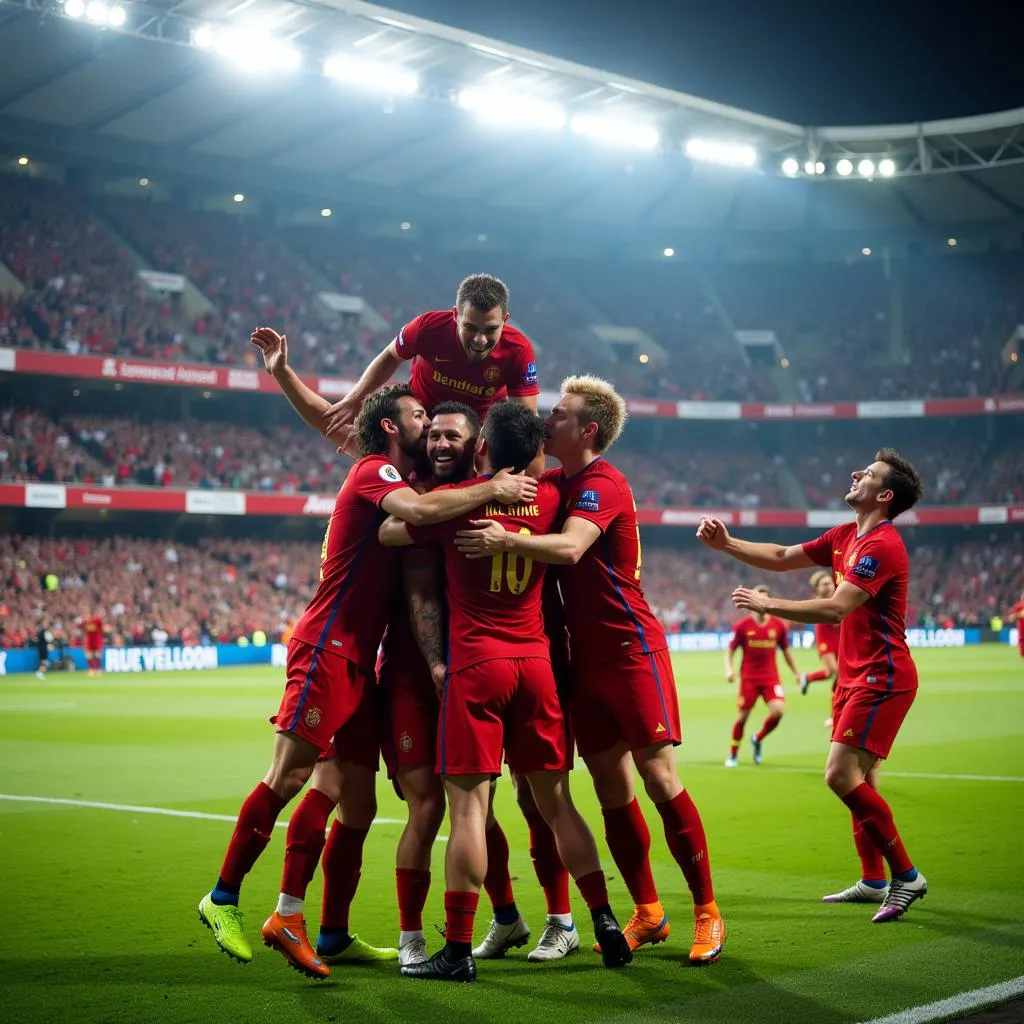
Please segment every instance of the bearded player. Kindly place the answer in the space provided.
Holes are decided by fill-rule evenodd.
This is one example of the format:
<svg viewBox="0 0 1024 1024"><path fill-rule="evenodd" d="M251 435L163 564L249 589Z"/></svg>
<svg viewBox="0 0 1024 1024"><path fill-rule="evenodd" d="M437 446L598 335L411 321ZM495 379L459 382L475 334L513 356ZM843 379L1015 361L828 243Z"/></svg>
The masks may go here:
<svg viewBox="0 0 1024 1024"><path fill-rule="evenodd" d="M831 681L833 695L836 687L835 681L838 673L838 664L837 657L839 648L840 626L829 623L815 623L814 628L815 642L818 655L823 667L815 672L800 674L800 693L806 695L812 682ZM818 570L810 576L810 587L819 599L827 600L834 595L836 587L831 572L824 570ZM824 723L826 728L832 728L833 722L831 715Z"/></svg>
<svg viewBox="0 0 1024 1024"><path fill-rule="evenodd" d="M737 767L739 748L748 716L760 697L767 705L769 714L759 731L751 737L754 764L760 764L762 760L762 741L779 725L784 713L784 691L780 681L776 659L776 650L781 652L795 678L800 677L789 648L786 625L780 619L763 614L754 613L736 623L732 638L725 652L725 678L730 684L736 680L733 661L736 650L742 650L738 704L739 715L733 727L730 753L725 763L726 767ZM769 588L763 585L753 588L756 592L770 597Z"/></svg>
<svg viewBox="0 0 1024 1024"><path fill-rule="evenodd" d="M505 552L560 566L559 581L564 598L570 649L571 715L578 750L590 771L603 814L608 845L636 907L624 931L631 948L666 940L670 923L658 896L650 866L650 833L635 795L634 767L663 821L666 842L692 893L695 927L688 960L695 965L711 963L720 956L725 940L725 924L714 898L707 843L699 812L680 781L674 748L681 743L678 699L665 631L650 609L641 586L641 550L635 501L626 478L602 456L620 435L626 419L625 403L609 383L586 375L563 380L562 392L546 422L545 452L563 464L555 476L562 498L562 532L539 536L510 532L492 520L477 520L458 535L460 549L470 558L495 558Z"/></svg>
<svg viewBox="0 0 1024 1024"><path fill-rule="evenodd" d="M271 768L243 804L214 889L200 900L199 915L224 951L241 962L251 961L252 954L238 906L241 883L268 844L279 814L315 771L323 771L327 788L337 782L339 771L351 764L364 805L373 806L369 748L378 744L373 718L376 702L374 666L398 576L398 556L375 542L375 531L388 512L401 512L420 526L458 516L487 501L530 501L536 493L535 482L503 473L468 488L420 496L405 481L421 454L429 421L423 407L406 386L396 385L376 390L361 409L358 430L361 455L340 489L323 543L320 579L316 592L296 626L288 650L286 688L275 718L276 731ZM296 970L318 978L330 970L309 944L302 909L305 892L324 847L326 823L335 801L314 783L289 823L284 875L278 909L263 926L263 941L281 952ZM252 336L278 386L306 422L318 429L328 402L307 388L287 364L287 339L268 328L260 328ZM329 763L317 768L322 756L334 754Z"/></svg>
<svg viewBox="0 0 1024 1024"><path fill-rule="evenodd" d="M734 539L719 519L702 519L696 535L704 544L757 568L776 571L830 566L838 585L832 597L798 601L768 598L742 587L732 593L736 607L806 623L841 623L838 682L833 707L834 726L825 774L827 784L850 810L863 873L860 880L845 890L825 897L824 901L881 903L872 921L882 923L896 919L927 892L927 882L908 855L889 806L878 790L879 763L886 758L917 693L919 678L904 635L910 569L906 549L891 520L914 505L923 494L920 479L914 466L893 449L880 449L868 467L854 471L846 502L856 515L855 521L829 530L815 540L787 547ZM887 889L885 881L885 862L892 876Z"/></svg>
<svg viewBox="0 0 1024 1024"><path fill-rule="evenodd" d="M389 345L369 365L351 391L326 411L322 430L326 435L346 437L351 431L362 402L368 394L391 379L404 360L412 360L410 387L429 410L442 401L455 400L469 404L483 421L491 404L505 398L522 403L536 413L539 389L536 359L531 341L509 322L509 289L500 279L484 273L466 277L458 286L454 309L425 312L405 325Z"/></svg>

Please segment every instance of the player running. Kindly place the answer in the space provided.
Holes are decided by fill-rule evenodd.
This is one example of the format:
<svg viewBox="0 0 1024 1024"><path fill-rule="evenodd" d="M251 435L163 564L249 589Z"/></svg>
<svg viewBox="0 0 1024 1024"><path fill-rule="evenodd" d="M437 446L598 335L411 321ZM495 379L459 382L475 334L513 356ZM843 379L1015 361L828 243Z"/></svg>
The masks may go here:
<svg viewBox="0 0 1024 1024"><path fill-rule="evenodd" d="M102 617L97 613L86 618L83 624L84 636L84 651L86 658L89 678L93 678L101 672L104 641L104 626Z"/></svg>
<svg viewBox="0 0 1024 1024"><path fill-rule="evenodd" d="M425 963L402 967L404 976L427 980L474 981L477 971L472 952L473 923L487 866L485 830L492 776L501 774L503 749L511 770L528 779L538 806L555 835L560 855L588 904L606 967L618 967L631 961L633 955L611 911L594 838L574 806L568 789L566 727L557 693L542 616L543 567L526 558L500 552L486 564L467 560L458 555L454 542L458 521L425 530L392 519L380 529L381 542L399 544L434 539L442 545L451 620L446 654L438 608L419 607L414 627L442 699L436 767L444 778L451 816L451 833L446 852L445 946ZM487 473L503 461L537 475L543 471L544 424L529 410L505 402L493 408L483 426L477 455ZM544 533L559 515L559 491L550 481L542 482L535 500L515 507L486 506L485 511L518 534Z"/></svg>
<svg viewBox="0 0 1024 1024"><path fill-rule="evenodd" d="M372 746L375 767L378 738L373 719L376 697L373 670L398 574L397 554L378 545L373 535L387 513L400 513L420 526L465 514L483 501L530 502L536 495L536 482L502 472L469 488L419 495L405 480L421 454L429 421L422 405L403 384L375 391L362 406L357 426L360 455L340 490L322 543L320 583L296 627L288 649L285 693L273 722L276 728L272 762L265 778L244 801L215 888L200 900L199 915L223 950L242 963L253 959L238 906L241 883L267 845L280 812L316 770L325 774L324 786L338 783L338 771L355 773L364 813L373 806L368 749ZM323 850L325 826L336 799L319 787L317 778L289 823L281 901L262 929L264 943L278 949L298 971L319 978L330 970L308 941L302 908L303 896ZM263 327L251 336L282 391L306 422L317 429L328 403L304 385L287 363L287 339ZM316 767L325 753L336 758ZM352 865L351 851L343 851Z"/></svg>
<svg viewBox="0 0 1024 1024"><path fill-rule="evenodd" d="M700 815L679 777L674 748L681 743L678 700L665 632L648 605L641 587L641 551L635 501L625 476L602 457L620 435L626 419L625 403L608 382L589 376L566 378L561 394L546 422L545 452L563 464L554 476L561 493L563 521L561 533L539 536L510 532L493 519L475 521L458 535L460 549L471 558L522 557L566 567L559 574L570 642L571 716L579 753L589 768L602 809L608 846L634 901L636 911L624 930L631 948L666 940L670 925L654 884L649 857L650 835L634 790L634 765L663 821L666 841L689 886L694 902L695 930L689 956L691 964L707 964L719 958L725 941L725 924L715 902L706 838Z"/></svg>
<svg viewBox="0 0 1024 1024"><path fill-rule="evenodd" d="M531 341L509 322L509 289L501 280L485 273L467 276L458 287L454 309L425 312L405 325L394 340L370 363L350 393L325 411L323 433L344 438L350 435L364 397L391 379L403 361L412 359L410 388L429 410L441 401L456 400L469 404L483 421L492 403L506 398L522 403L536 413L539 389L536 359Z"/></svg>
<svg viewBox="0 0 1024 1024"><path fill-rule="evenodd" d="M1021 592L1021 599L1010 611L1008 615L1008 619L1015 619L1018 633L1018 646L1021 657L1024 657L1024 592Z"/></svg>
<svg viewBox="0 0 1024 1024"><path fill-rule="evenodd" d="M795 678L799 680L799 673L789 649L787 627L780 619L763 614L754 613L736 623L732 638L725 652L725 678L730 684L736 680L733 662L736 649L742 649L738 706L739 716L733 726L730 752L724 766L732 768L738 766L738 752L747 719L758 699L763 699L770 713L759 731L751 738L754 764L760 764L762 760L762 742L778 725L784 715L784 691L779 678L775 651L780 650ZM752 589L756 592L770 597L769 587L761 585Z"/></svg>
<svg viewBox="0 0 1024 1024"><path fill-rule="evenodd" d="M835 693L838 670L837 656L839 648L840 626L829 623L815 623L814 628L816 648L823 668L811 673L800 673L800 693L806 695L812 682L831 681L833 694ZM827 600L834 595L836 587L831 572L826 570L818 570L810 576L810 586L818 598ZM824 722L825 728L831 728L834 720L830 715Z"/></svg>
<svg viewBox="0 0 1024 1024"><path fill-rule="evenodd" d="M814 540L790 547L734 539L719 519L702 519L696 535L704 544L759 569L782 571L818 566L830 566L838 583L832 597L798 601L769 598L742 587L732 593L737 607L807 623L841 623L838 683L834 700L832 741L825 772L827 784L852 812L855 841L862 865L862 879L843 891L824 897L824 902L865 902L882 904L872 920L879 924L896 919L927 892L927 883L907 853L890 809L878 790L879 763L886 758L918 691L917 671L906 642L904 628L910 570L905 547L891 520L918 502L923 492L916 468L893 449L881 449L868 467L854 471L846 500L857 520L832 529ZM891 871L891 882L886 889L883 857Z"/></svg>

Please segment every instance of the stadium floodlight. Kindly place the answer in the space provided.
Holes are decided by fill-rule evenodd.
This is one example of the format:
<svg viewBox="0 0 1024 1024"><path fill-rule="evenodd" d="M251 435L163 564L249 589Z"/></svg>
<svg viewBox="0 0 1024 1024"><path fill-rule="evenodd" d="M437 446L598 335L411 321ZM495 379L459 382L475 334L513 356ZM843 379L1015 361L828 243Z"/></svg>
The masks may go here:
<svg viewBox="0 0 1024 1024"><path fill-rule="evenodd" d="M957 240L954 236L947 239L947 245L950 247L955 247L957 244Z"/></svg>
<svg viewBox="0 0 1024 1024"><path fill-rule="evenodd" d="M64 7L64 12L67 17L74 19L80 19L85 13L86 9L85 0L66 0Z"/></svg>
<svg viewBox="0 0 1024 1024"><path fill-rule="evenodd" d="M326 207L321 209L320 214L322 218L327 218L332 216L332 210Z"/></svg>
<svg viewBox="0 0 1024 1024"><path fill-rule="evenodd" d="M804 172L809 176L814 176L816 173L816 166L814 161L809 160L804 163Z"/></svg>
<svg viewBox="0 0 1024 1024"><path fill-rule="evenodd" d="M663 249L663 256L667 258L671 258L675 255L675 251L672 247L667 247Z"/></svg>
<svg viewBox="0 0 1024 1024"><path fill-rule="evenodd" d="M106 18L107 24L111 27L117 28L121 27L125 24L127 16L125 8L119 4L108 9Z"/></svg>
<svg viewBox="0 0 1024 1024"><path fill-rule="evenodd" d="M301 52L293 44L259 32L243 31L226 31L214 33L211 48L220 55L243 69L257 70L266 67L272 67L276 70L295 71L301 67L302 59Z"/></svg>
<svg viewBox="0 0 1024 1024"><path fill-rule="evenodd" d="M325 76L341 82L373 91L382 92L392 95L414 95L419 89L420 84L418 75L400 65L377 62L347 55L335 55L324 61L323 70Z"/></svg>
<svg viewBox="0 0 1024 1024"><path fill-rule="evenodd" d="M567 116L563 108L555 103L527 95L487 88L471 88L462 90L458 93L457 102L460 107L490 121L497 127L503 127L509 124L559 130L566 126Z"/></svg>
<svg viewBox="0 0 1024 1024"><path fill-rule="evenodd" d="M891 177L895 174L896 168L895 161L890 158L883 158L878 165L878 171L881 176L886 177Z"/></svg>
<svg viewBox="0 0 1024 1024"><path fill-rule="evenodd" d="M799 162L794 157L789 157L782 161L781 169L784 175L791 177L795 177L799 172Z"/></svg>
<svg viewBox="0 0 1024 1024"><path fill-rule="evenodd" d="M873 176L876 168L873 160L866 158L860 161L857 166L858 174L864 178L869 178Z"/></svg>
<svg viewBox="0 0 1024 1024"><path fill-rule="evenodd" d="M215 42L215 34L212 29L206 26L202 26L192 32L191 39L192 45L200 49L209 49L213 47Z"/></svg>
<svg viewBox="0 0 1024 1024"><path fill-rule="evenodd" d="M736 144L696 138L690 138L684 145L685 154L691 159L739 168L753 168L758 160L755 148L746 144Z"/></svg>
<svg viewBox="0 0 1024 1024"><path fill-rule="evenodd" d="M825 165L823 161L817 160L814 166L816 175L821 175L825 173Z"/></svg>
<svg viewBox="0 0 1024 1024"><path fill-rule="evenodd" d="M862 255L869 256L873 253L870 247L863 247L861 251Z"/></svg>
<svg viewBox="0 0 1024 1024"><path fill-rule="evenodd" d="M245 199L245 195L242 193L236 193L231 197L235 203L242 203Z"/></svg>
<svg viewBox="0 0 1024 1024"><path fill-rule="evenodd" d="M853 170L853 164L849 159L843 158L838 161L836 165L836 172L843 177L849 176Z"/></svg>
<svg viewBox="0 0 1024 1024"><path fill-rule="evenodd" d="M580 114L573 117L570 123L570 129L573 133L612 145L645 150L653 150L659 145L660 139L658 131L651 126L620 118L611 118Z"/></svg>
<svg viewBox="0 0 1024 1024"><path fill-rule="evenodd" d="M27 156L22 155L17 158L17 164L23 167L29 165L30 161Z"/></svg>
<svg viewBox="0 0 1024 1024"><path fill-rule="evenodd" d="M106 24L108 16L108 9L104 0L90 0L86 8L85 15L87 20L96 24Z"/></svg>

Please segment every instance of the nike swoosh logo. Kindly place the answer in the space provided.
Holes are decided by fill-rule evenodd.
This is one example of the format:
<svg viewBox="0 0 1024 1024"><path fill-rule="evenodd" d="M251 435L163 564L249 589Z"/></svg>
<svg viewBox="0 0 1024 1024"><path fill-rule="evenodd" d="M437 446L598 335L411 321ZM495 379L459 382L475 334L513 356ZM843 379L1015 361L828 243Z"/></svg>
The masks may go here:
<svg viewBox="0 0 1024 1024"><path fill-rule="evenodd" d="M287 929L282 929L282 933L286 938L292 942L297 945L301 944L301 940Z"/></svg>

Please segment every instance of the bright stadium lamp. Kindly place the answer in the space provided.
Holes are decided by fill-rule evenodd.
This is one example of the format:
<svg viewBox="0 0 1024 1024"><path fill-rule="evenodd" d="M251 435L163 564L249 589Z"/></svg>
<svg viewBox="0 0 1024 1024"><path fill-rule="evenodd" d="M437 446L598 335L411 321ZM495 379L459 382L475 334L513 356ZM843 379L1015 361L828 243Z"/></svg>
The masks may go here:
<svg viewBox="0 0 1024 1024"><path fill-rule="evenodd" d="M809 160L805 162L804 169L805 174L809 176L813 176L817 173L816 170L816 165L814 161Z"/></svg>
<svg viewBox="0 0 1024 1024"><path fill-rule="evenodd" d="M753 168L757 161L757 152L752 146L744 144L735 144L695 138L690 138L684 145L685 154L692 160L714 163L725 166L741 168Z"/></svg>
<svg viewBox="0 0 1024 1024"><path fill-rule="evenodd" d="M821 175L825 173L825 165L823 161L819 160L815 162L815 172L817 175Z"/></svg>
<svg viewBox="0 0 1024 1024"><path fill-rule="evenodd" d="M66 0L64 7L64 12L67 17L74 19L79 19L85 14L86 6L84 0Z"/></svg>
<svg viewBox="0 0 1024 1024"><path fill-rule="evenodd" d="M394 95L413 95L419 90L419 77L413 72L401 66L366 60L346 55L335 55L324 61L323 72L326 77L369 90L382 92Z"/></svg>
<svg viewBox="0 0 1024 1024"><path fill-rule="evenodd" d="M106 24L108 13L107 4L101 0L90 0L86 8L85 15L87 20L97 24Z"/></svg>
<svg viewBox="0 0 1024 1024"><path fill-rule="evenodd" d="M559 105L527 95L482 88L472 88L459 91L457 102L460 107L490 121L499 127L508 124L543 128L554 130L563 129L567 122L567 115Z"/></svg>
<svg viewBox="0 0 1024 1024"><path fill-rule="evenodd" d="M217 53L241 67L247 69L254 69L264 66L273 66L275 70L294 71L301 67L302 59L300 51L291 43L259 33L243 31L234 31L216 34L213 47Z"/></svg>
<svg viewBox="0 0 1024 1024"><path fill-rule="evenodd" d="M124 25L127 17L125 8L119 4L112 7L108 10L106 18L107 24L111 27L118 28Z"/></svg>
<svg viewBox="0 0 1024 1024"><path fill-rule="evenodd" d="M206 25L192 31L191 41L193 46L200 49L211 49L214 45L216 41L215 33Z"/></svg>
<svg viewBox="0 0 1024 1024"><path fill-rule="evenodd" d="M652 126L636 123L630 120L581 114L573 117L570 123L570 130L574 133L607 144L644 150L651 150L657 147L660 140L659 133Z"/></svg>
<svg viewBox="0 0 1024 1024"><path fill-rule="evenodd" d="M871 159L865 158L860 161L857 166L858 174L864 178L869 178L873 176L875 172L875 164Z"/></svg>
<svg viewBox="0 0 1024 1024"><path fill-rule="evenodd" d="M799 172L799 162L794 157L789 157L782 161L781 167L783 174L789 177L795 177Z"/></svg>
<svg viewBox="0 0 1024 1024"><path fill-rule="evenodd" d="M853 170L853 164L849 159L843 158L838 161L836 165L836 172L843 177L849 176Z"/></svg>
<svg viewBox="0 0 1024 1024"><path fill-rule="evenodd" d="M878 172L883 177L891 177L895 174L896 168L895 161L890 158L883 158L878 165Z"/></svg>

